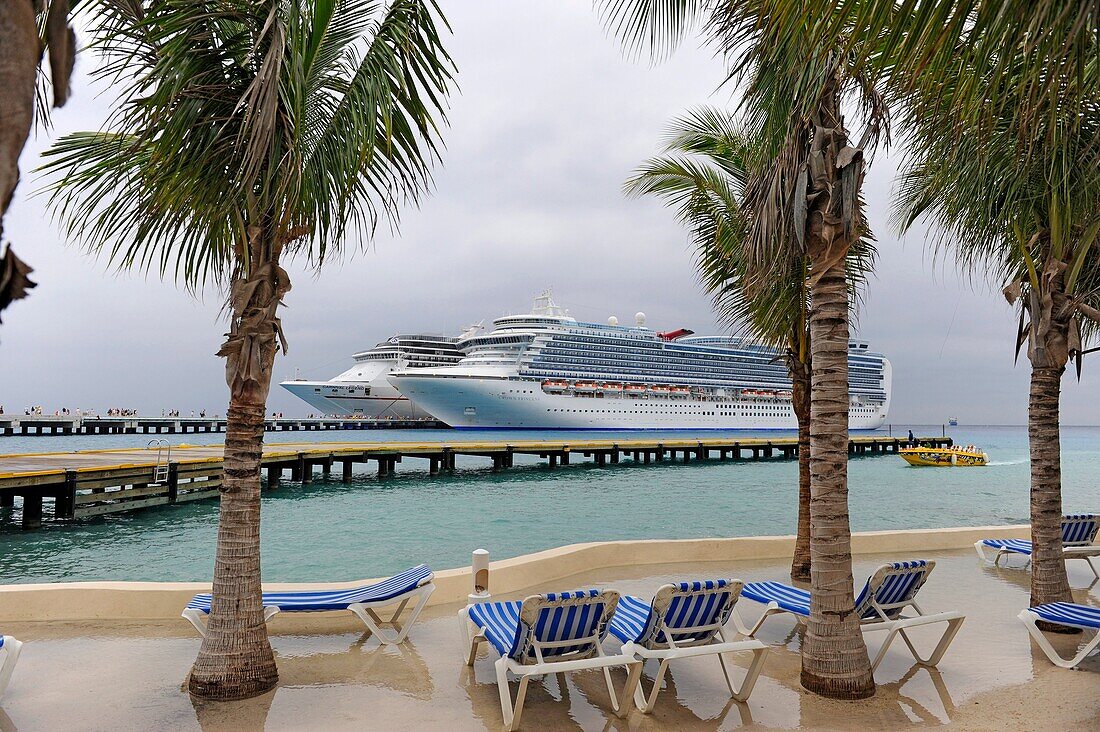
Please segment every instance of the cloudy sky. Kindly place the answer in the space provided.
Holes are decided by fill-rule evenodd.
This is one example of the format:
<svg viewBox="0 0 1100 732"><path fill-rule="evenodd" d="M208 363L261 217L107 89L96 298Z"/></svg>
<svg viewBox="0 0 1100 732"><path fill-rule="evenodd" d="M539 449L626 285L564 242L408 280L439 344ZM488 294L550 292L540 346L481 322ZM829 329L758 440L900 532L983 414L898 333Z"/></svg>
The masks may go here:
<svg viewBox="0 0 1100 732"><path fill-rule="evenodd" d="M433 193L418 209L404 210L399 231L384 230L341 263L328 264L319 275L291 265L294 286L282 316L291 351L276 362L276 377L330 378L350 364L349 354L400 331L454 332L465 325L529 307L532 296L547 287L577 317L600 321L613 314L625 321L642 309L655 329L689 327L702 334L719 330L707 299L694 278L686 234L656 201L624 199L620 185L638 163L656 151L668 121L695 104L731 105L731 89L721 89L722 62L692 42L659 66L628 59L604 32L588 0L548 3L449 1L442 3L455 32L448 45L459 68L460 91L452 101L446 150ZM22 160L24 178L5 228L20 255L34 266L40 285L32 297L10 308L0 329L0 402L9 413L40 403L45 409L129 407L152 413L171 408L224 413L227 395L217 351L225 328L217 291L195 299L174 284L140 274L117 274L64 238L49 218L32 173L42 151L58 133L97 128L107 115L107 95L96 95L80 74L68 106L54 113L54 128L30 143ZM887 224L894 160L879 155L864 188L881 255L858 325L859 333L894 364L893 424L942 422L954 414L968 424L1018 424L1026 421L1027 367L1013 365L1014 314L996 291L959 275L949 263L932 265L922 231L900 239ZM1066 376L1062 416L1067 424L1097 424L1100 374L1087 368L1082 382ZM269 408L299 415L310 409L275 387ZM90 53L77 59L82 73L96 62Z"/></svg>

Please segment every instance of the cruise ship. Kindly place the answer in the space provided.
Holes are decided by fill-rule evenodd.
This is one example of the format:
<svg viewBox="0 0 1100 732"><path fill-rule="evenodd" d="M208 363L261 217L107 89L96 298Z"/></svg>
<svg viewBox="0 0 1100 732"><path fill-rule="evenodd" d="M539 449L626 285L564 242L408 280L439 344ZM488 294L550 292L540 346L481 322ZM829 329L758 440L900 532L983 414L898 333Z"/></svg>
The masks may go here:
<svg viewBox="0 0 1100 732"><path fill-rule="evenodd" d="M398 370L411 370L457 364L465 354L457 348L457 337L420 334L398 334L368 350L353 355L355 363L352 367L328 381L314 381L295 379L282 382L281 386L311 405L324 415L381 418L426 418L431 416L399 392L387 379L391 372Z"/></svg>
<svg viewBox="0 0 1100 732"><path fill-rule="evenodd" d="M662 333L647 329L643 312L636 315L634 326L621 326L613 316L606 324L578 322L545 294L537 298L531 313L497 318L489 333L472 333L459 339L457 346L467 355L456 363L445 366L395 370L388 380L415 404L456 429L700 429L789 430L798 427L791 403L791 383L785 366L774 349L743 338L726 336L696 336L686 328ZM890 405L891 365L882 354L871 352L867 343L853 339L849 344L850 430L871 430L884 425Z"/></svg>

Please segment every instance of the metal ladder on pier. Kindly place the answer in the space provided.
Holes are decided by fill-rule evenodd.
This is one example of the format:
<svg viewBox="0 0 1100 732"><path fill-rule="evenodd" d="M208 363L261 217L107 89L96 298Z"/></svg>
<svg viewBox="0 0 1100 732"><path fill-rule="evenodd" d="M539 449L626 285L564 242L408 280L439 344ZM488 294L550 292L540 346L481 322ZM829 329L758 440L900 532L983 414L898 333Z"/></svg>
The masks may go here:
<svg viewBox="0 0 1100 732"><path fill-rule="evenodd" d="M169 474L169 467L171 456L171 445L166 439L152 439L147 445L147 449L153 449L155 445L157 452L157 461L153 471L153 479L151 485L160 485L167 482Z"/></svg>

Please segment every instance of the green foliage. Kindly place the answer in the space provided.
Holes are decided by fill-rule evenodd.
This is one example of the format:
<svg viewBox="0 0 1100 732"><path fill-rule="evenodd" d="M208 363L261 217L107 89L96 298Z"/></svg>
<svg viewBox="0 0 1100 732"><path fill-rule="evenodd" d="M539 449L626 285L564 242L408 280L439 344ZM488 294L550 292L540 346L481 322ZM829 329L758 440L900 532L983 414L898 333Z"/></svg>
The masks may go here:
<svg viewBox="0 0 1100 732"><path fill-rule="evenodd" d="M742 203L751 165L760 155L756 140L743 131L732 113L709 107L697 108L672 122L661 154L644 162L623 187L629 196L653 195L666 202L690 232L699 280L713 298L716 310L726 323L749 337L787 350L802 363L809 361L807 263L804 258L785 258L786 270L758 266L746 250L746 238L753 212ZM862 239L848 251L848 273L855 303L874 262L875 250L871 240Z"/></svg>
<svg viewBox="0 0 1100 732"><path fill-rule="evenodd" d="M112 83L119 102L104 131L69 134L46 153L51 206L67 234L106 254L113 264L171 275L194 289L208 282L223 284L235 273L249 273L258 241L266 260L277 260L281 254L300 255L316 266L341 251L347 231L369 236L383 216L395 220L401 203L414 202L430 183L430 166L438 156L446 97L452 86L453 65L442 44L440 30L448 28L434 0L288 0L195 2L189 0L95 3L92 46L104 56L96 75Z"/></svg>

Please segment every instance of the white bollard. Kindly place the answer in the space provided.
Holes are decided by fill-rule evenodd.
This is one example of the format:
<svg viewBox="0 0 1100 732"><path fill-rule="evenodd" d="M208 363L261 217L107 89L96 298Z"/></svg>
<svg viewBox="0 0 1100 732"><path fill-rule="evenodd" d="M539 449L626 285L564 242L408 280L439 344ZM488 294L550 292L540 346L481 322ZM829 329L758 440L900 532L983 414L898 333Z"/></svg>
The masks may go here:
<svg viewBox="0 0 1100 732"><path fill-rule="evenodd" d="M480 548L472 551L472 593L467 596L470 603L479 603L488 601L491 597L489 590L489 551Z"/></svg>

